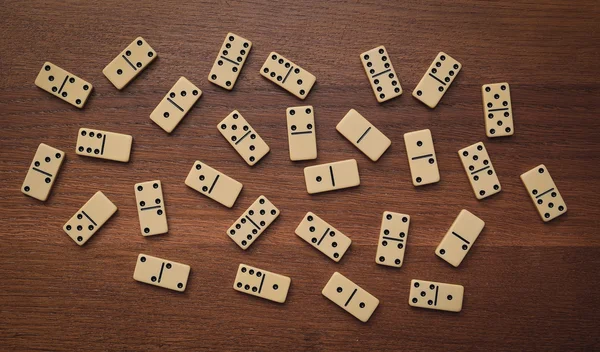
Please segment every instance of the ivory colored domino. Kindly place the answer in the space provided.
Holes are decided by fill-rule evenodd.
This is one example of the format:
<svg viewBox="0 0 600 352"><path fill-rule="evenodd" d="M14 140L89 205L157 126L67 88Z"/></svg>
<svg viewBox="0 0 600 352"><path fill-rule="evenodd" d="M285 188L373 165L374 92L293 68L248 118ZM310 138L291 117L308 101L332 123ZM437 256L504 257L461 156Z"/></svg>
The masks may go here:
<svg viewBox="0 0 600 352"><path fill-rule="evenodd" d="M413 97L414 97L426 105L431 108L435 108L450 86L462 68L461 64L450 56L443 52L440 52L430 66L422 78L413 92Z"/></svg>
<svg viewBox="0 0 600 352"><path fill-rule="evenodd" d="M482 199L495 194L501 191L501 186L496 172L486 149L482 142L478 142L468 147L462 149L458 151L461 162L469 180L475 195L477 199Z"/></svg>
<svg viewBox="0 0 600 352"><path fill-rule="evenodd" d="M374 93L378 102L384 102L394 98L402 94L402 89L399 80L391 62L391 60L384 46L380 46L361 54L360 58Z"/></svg>
<svg viewBox="0 0 600 352"><path fill-rule="evenodd" d="M567 211L567 207L558 189L549 173L548 169L542 163L536 167L521 175L520 177L540 215L543 221L547 222L563 214Z"/></svg>
<svg viewBox="0 0 600 352"><path fill-rule="evenodd" d="M336 190L352 187L360 185L360 178L357 163L353 158L348 160L318 165L304 168L305 181L308 193L312 194Z"/></svg>
<svg viewBox="0 0 600 352"><path fill-rule="evenodd" d="M459 266L471 248L485 226L485 222L473 214L468 211L463 209L459 214L436 249L436 255L455 267Z"/></svg>
<svg viewBox="0 0 600 352"><path fill-rule="evenodd" d="M53 64L49 62L45 62L37 76L35 82L36 86L78 108L83 108L93 88L92 84Z"/></svg>
<svg viewBox="0 0 600 352"><path fill-rule="evenodd" d="M289 277L274 273L261 269L244 264L240 264L237 273L233 286L234 290L258 297L280 303L284 303L288 293L291 282Z"/></svg>
<svg viewBox="0 0 600 352"><path fill-rule="evenodd" d="M308 160L313 160L317 158L316 129L315 130L314 110L312 106L300 106L298 107L291 107L286 110L288 132L289 152L291 161Z"/></svg>
<svg viewBox="0 0 600 352"><path fill-rule="evenodd" d="M487 84L482 86L482 93L485 116L486 134L489 137L496 137L509 136L514 134L514 127L513 116L510 92L510 87L508 83L503 83Z"/></svg>
<svg viewBox="0 0 600 352"><path fill-rule="evenodd" d="M191 266L159 258L144 254L139 254L137 260L133 276L134 280L151 285L160 287L180 292L184 292L186 288Z"/></svg>
<svg viewBox="0 0 600 352"><path fill-rule="evenodd" d="M150 119L168 133L171 133L181 121L202 95L202 91L188 80L184 77L180 77L171 89L150 115Z"/></svg>
<svg viewBox="0 0 600 352"><path fill-rule="evenodd" d="M440 178L432 136L429 129L425 129L404 134L405 145L413 184L415 186L419 186L439 182Z"/></svg>
<svg viewBox="0 0 600 352"><path fill-rule="evenodd" d="M228 90L232 90L235 84L252 47L252 42L242 37L230 32L227 35L221 47L216 59L208 76L209 81L219 86Z"/></svg>
<svg viewBox="0 0 600 352"><path fill-rule="evenodd" d="M121 90L135 78L152 62L156 59L158 55L146 41L142 37L138 37L118 55L103 69L103 73L107 78L117 89Z"/></svg>
<svg viewBox="0 0 600 352"><path fill-rule="evenodd" d="M133 137L129 135L105 131L86 128L81 128L79 131L76 148L76 154L84 156L123 162L127 162L129 161Z"/></svg>
<svg viewBox="0 0 600 352"><path fill-rule="evenodd" d="M377 161L381 156L389 147L391 144L391 140L354 109L351 109L338 124L335 128L356 147L373 161Z"/></svg>
<svg viewBox="0 0 600 352"><path fill-rule="evenodd" d="M351 244L351 239L313 213L309 211L295 230L295 234L307 242L334 261L339 262Z"/></svg>
<svg viewBox="0 0 600 352"><path fill-rule="evenodd" d="M48 197L64 159L64 152L40 142L31 164L21 188L22 193L41 201L46 201Z"/></svg>
<svg viewBox="0 0 600 352"><path fill-rule="evenodd" d="M63 227L63 229L67 235L73 239L78 245L82 246L100 229L117 210L117 208L100 190L94 194L91 199L86 202L83 207L79 209Z"/></svg>
<svg viewBox="0 0 600 352"><path fill-rule="evenodd" d="M412 279L411 284L409 298L409 305L415 307L454 312L461 312L464 293L464 287L459 285Z"/></svg>
<svg viewBox="0 0 600 352"><path fill-rule="evenodd" d="M248 165L253 166L267 154L270 150L269 146L266 143L237 110L235 110L217 125L219 131L223 136L245 161Z"/></svg>
<svg viewBox="0 0 600 352"><path fill-rule="evenodd" d="M232 178L205 164L200 161L196 161L192 167L185 181L186 185L213 200L229 208L233 206L243 187L241 183Z"/></svg>
<svg viewBox="0 0 600 352"><path fill-rule="evenodd" d="M410 222L410 215L386 211L383 213L378 246L375 260L377 264L394 267L402 267L407 241Z"/></svg>
<svg viewBox="0 0 600 352"><path fill-rule="evenodd" d="M260 70L261 75L299 98L304 100L310 91L316 81L316 77L310 73L276 52L271 52Z"/></svg>
<svg viewBox="0 0 600 352"><path fill-rule="evenodd" d="M262 234L279 215L280 213L279 209L272 204L266 197L261 195L235 222L227 231L228 236L241 248L245 250Z"/></svg>
<svg viewBox="0 0 600 352"><path fill-rule="evenodd" d="M348 279L338 272L334 273L322 291L323 295L356 318L363 322L367 322L379 304L379 300L375 297Z"/></svg>
<svg viewBox="0 0 600 352"><path fill-rule="evenodd" d="M136 199L141 232L143 236L149 236L167 233L168 231L168 227L166 211L161 182L159 180L137 183L134 187Z"/></svg>

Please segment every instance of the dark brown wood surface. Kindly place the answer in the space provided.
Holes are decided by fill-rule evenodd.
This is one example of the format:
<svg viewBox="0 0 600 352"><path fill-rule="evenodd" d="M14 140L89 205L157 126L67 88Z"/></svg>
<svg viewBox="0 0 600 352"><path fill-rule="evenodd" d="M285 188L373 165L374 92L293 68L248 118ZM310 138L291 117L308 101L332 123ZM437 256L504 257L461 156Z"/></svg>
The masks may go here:
<svg viewBox="0 0 600 352"><path fill-rule="evenodd" d="M598 181L600 144L599 93L600 19L597 1L560 2L453 1L442 4L434 1L384 2L374 1L128 2L3 1L0 29L0 351L28 351L361 350L600 350L600 254ZM433 251L462 207L485 219L486 227L460 268L452 267L435 256ZM66 151L67 157L47 203L24 196L19 190L36 148L42 142ZM353 239L352 247L339 264L331 261L294 235L294 229L308 210L317 213ZM400 270L378 266L374 261L381 217L384 210L409 213L412 218L405 263ZM94 83L94 92L82 111L35 87L34 79L46 59ZM548 167L569 208L567 215L544 225L518 176L542 162ZM181 75L188 78L205 92L198 103L170 136L149 120L149 114ZM184 185L184 180L195 159L203 161L242 182L245 188L231 211ZM475 200L456 151L480 140L485 142L501 181L503 192L482 201ZM126 164L76 156L76 131L83 126L134 135L132 159ZM442 182L419 188L412 187L402 134L424 128L432 129ZM361 184L359 188L310 196L306 193L302 169L308 165L354 158L359 162ZM485 136L480 85L505 81L511 84L516 135L492 140ZM135 36L144 36L160 57L122 92L115 89L101 71ZM253 168L248 167L215 128L218 122L237 108L268 143L272 151ZM334 271L339 271L380 299L381 305L365 325L322 296L320 292ZM293 282L286 303L281 305L238 293L231 288L240 262L290 276ZM357 109L394 142L378 163L373 163L336 132L335 125L351 107ZM141 252L192 265L187 291L182 294L139 283L132 279L136 258ZM435 111L426 107L410 95L438 51L445 51L463 63L463 69ZM254 45L234 90L229 92L207 82L207 75L228 30L250 39ZM288 155L285 108L309 104L315 108L319 155L315 162L290 162ZM77 246L60 227L99 189L119 207L117 214L83 247ZM133 184L154 179L162 180L170 229L169 234L148 238L140 236ZM407 304L410 280L414 278L461 284L466 288L463 311L457 314L412 308ZM262 193L281 209L281 217L247 250L242 252L224 231ZM382 44L387 48L405 91L401 97L378 105L359 60L360 53ZM258 71L270 51L278 51L315 75L318 83L303 102L261 77Z"/></svg>

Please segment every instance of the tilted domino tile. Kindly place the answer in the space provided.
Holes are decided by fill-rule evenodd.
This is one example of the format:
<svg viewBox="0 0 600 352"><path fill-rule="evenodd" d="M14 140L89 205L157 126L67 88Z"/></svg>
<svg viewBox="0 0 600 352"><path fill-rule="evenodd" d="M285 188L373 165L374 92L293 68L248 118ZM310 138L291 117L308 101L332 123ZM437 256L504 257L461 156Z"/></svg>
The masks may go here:
<svg viewBox="0 0 600 352"><path fill-rule="evenodd" d="M139 254L133 276L134 280L144 283L180 292L185 291L190 271L190 266L188 265L175 262L143 254Z"/></svg>
<svg viewBox="0 0 600 352"><path fill-rule="evenodd" d="M250 51L252 46L252 42L231 32L227 34L217 57L208 76L209 81L219 86L228 90L232 90L234 86Z"/></svg>
<svg viewBox="0 0 600 352"><path fill-rule="evenodd" d="M338 272L335 272L330 279L322 291L322 294L343 309L358 319L363 322L367 322L379 304L379 300L375 297L348 279Z"/></svg>
<svg viewBox="0 0 600 352"><path fill-rule="evenodd" d="M148 65L156 59L158 55L146 41L142 37L138 37L118 55L103 69L103 73L116 88L120 90L122 89L141 73Z"/></svg>
<svg viewBox="0 0 600 352"><path fill-rule="evenodd" d="M219 131L222 135L246 162L248 165L253 166L259 161L270 151L269 147L259 135L237 110L235 110L221 121L217 127Z"/></svg>
<svg viewBox="0 0 600 352"><path fill-rule="evenodd" d="M536 167L521 175L520 177L540 215L543 221L547 222L567 212L566 204L556 186L545 165L541 164Z"/></svg>
<svg viewBox="0 0 600 352"><path fill-rule="evenodd" d="M295 230L296 235L297 235L334 261L339 262L351 244L351 239L319 217L315 214L309 211Z"/></svg>
<svg viewBox="0 0 600 352"><path fill-rule="evenodd" d="M192 167L184 183L191 188L229 208L233 206L243 187L241 183L211 167L210 166L199 161L196 161Z"/></svg>
<svg viewBox="0 0 600 352"><path fill-rule="evenodd" d="M98 191L94 195L83 207L79 209L63 227L63 229L67 235L73 239L77 244L81 246L87 242L108 220L117 210L117 208L102 192Z"/></svg>
<svg viewBox="0 0 600 352"><path fill-rule="evenodd" d="M152 120L164 130L170 134L181 121L202 95L202 91L188 80L184 77L180 77L179 79L150 115L150 119Z"/></svg>
<svg viewBox="0 0 600 352"><path fill-rule="evenodd" d="M482 199L491 196L501 191L501 186L496 172L492 164L491 160L483 143L479 142L458 151L459 156L475 195L477 199Z"/></svg>
<svg viewBox="0 0 600 352"><path fill-rule="evenodd" d="M51 63L49 62L45 62L35 81L36 86L57 97L79 108L83 108L93 88L92 84Z"/></svg>
<svg viewBox="0 0 600 352"><path fill-rule="evenodd" d="M459 266L484 228L485 222L467 210L463 209L459 214L436 249L436 255L455 267Z"/></svg>
<svg viewBox="0 0 600 352"><path fill-rule="evenodd" d="M355 146L373 161L377 161L381 156L389 147L391 143L390 139L386 136L374 126L365 118L355 110L351 109L339 123L336 127L337 131L339 132Z"/></svg>
<svg viewBox="0 0 600 352"><path fill-rule="evenodd" d="M374 93L378 102L384 102L394 98L402 94L402 89L388 53L383 45L360 54L360 58Z"/></svg>
<svg viewBox="0 0 600 352"><path fill-rule="evenodd" d="M42 201L46 201L48 197L64 159L64 152L43 143L41 143L38 147L21 188L22 192L29 196Z"/></svg>
<svg viewBox="0 0 600 352"><path fill-rule="evenodd" d="M261 75L301 99L305 99L316 81L316 77L310 73L284 57L275 52L271 52L260 70Z"/></svg>
<svg viewBox="0 0 600 352"><path fill-rule="evenodd" d="M244 264L240 264L237 273L233 286L234 290L265 299L280 303L284 303L286 299L291 282L291 278L261 269Z"/></svg>
<svg viewBox="0 0 600 352"><path fill-rule="evenodd" d="M459 62L443 52L440 52L430 66L414 90L412 95L430 108L435 108L454 80L456 76L462 68Z"/></svg>
<svg viewBox="0 0 600 352"><path fill-rule="evenodd" d="M227 231L228 236L241 248L245 250L262 234L279 215L280 213L279 209L274 206L266 197L261 195L235 222Z"/></svg>

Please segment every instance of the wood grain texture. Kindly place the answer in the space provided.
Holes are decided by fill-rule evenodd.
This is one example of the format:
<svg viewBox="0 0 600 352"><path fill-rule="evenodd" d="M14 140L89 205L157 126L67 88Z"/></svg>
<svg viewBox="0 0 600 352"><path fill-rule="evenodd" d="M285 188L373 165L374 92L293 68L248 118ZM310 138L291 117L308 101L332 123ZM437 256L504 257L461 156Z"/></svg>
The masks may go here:
<svg viewBox="0 0 600 352"><path fill-rule="evenodd" d="M225 350L229 351L300 350L459 350L600 350L600 273L599 198L600 125L599 114L600 7L596 1L448 1L379 2L368 1L130 2L107 0L100 2L4 1L0 34L0 191L0 349L7 351L157 351ZM314 105L320 163L357 158L362 182L359 188L310 196L306 193L302 169L316 162L291 162L288 157L285 108L307 104ZM66 159L48 202L43 203L20 194L20 185L40 141L66 151ZM462 207L484 219L487 226L460 267L455 269L435 256L435 248ZM568 213L546 225L541 221L518 176L542 162L548 167L569 208ZM134 135L132 160L125 164L77 156L74 150L77 130L83 126ZM95 88L85 108L81 111L35 87L34 79L46 59L93 83ZM412 187L402 134L424 128L432 129L442 182L421 188ZM183 295L136 282L131 278L139 252L190 264L193 272ZM98 190L102 190L120 210L82 249L60 230L62 225ZM159 58L123 91L116 91L101 71L134 37L142 35L158 53ZM245 184L236 205L230 210L188 188L183 182L194 161L199 159ZM333 271L339 271L382 301L368 324L362 324L320 294ZM237 108L272 148L270 154L250 169L216 130L216 124ZM283 306L238 293L231 288L240 262L292 277L288 301ZM315 212L354 240L340 264L332 262L293 234L306 211ZM252 40L254 46L232 93L207 82L208 72L228 30ZM205 93L172 135L165 134L148 116L179 77L184 75ZM442 50L461 61L463 69L436 109L431 110L409 95L437 53ZM388 210L412 215L404 266L400 270L378 266L374 262L382 212ZM510 138L485 138L481 84L507 81L511 86L516 134ZM476 201L456 151L483 140L501 180L503 192L482 201ZM414 278L465 285L464 311L458 314L415 309L407 304L410 280ZM169 234L147 238L140 236L133 184L158 178L162 181L169 222ZM224 231L262 193L281 209L281 217L246 251L241 251ZM316 75L317 83L304 103L260 76L258 69L273 49ZM386 45L404 90L402 97L378 105L357 55L379 45ZM355 108L392 140L392 146L375 164L335 131L335 126L350 108Z"/></svg>

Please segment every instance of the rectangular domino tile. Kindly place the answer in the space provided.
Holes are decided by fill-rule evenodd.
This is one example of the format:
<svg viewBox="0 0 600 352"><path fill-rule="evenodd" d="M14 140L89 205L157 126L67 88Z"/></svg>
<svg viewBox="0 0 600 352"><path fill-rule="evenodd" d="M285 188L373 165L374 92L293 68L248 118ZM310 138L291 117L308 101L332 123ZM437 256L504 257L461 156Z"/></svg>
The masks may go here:
<svg viewBox="0 0 600 352"><path fill-rule="evenodd" d="M563 214L567 211L566 205L552 178L549 173L548 169L542 163L534 168L523 174L520 177L540 215L543 221L547 222Z"/></svg>
<svg viewBox="0 0 600 352"><path fill-rule="evenodd" d="M315 130L314 110L312 106L301 106L297 107L291 107L286 110L288 133L289 151L291 161L308 160L313 160L317 158L316 129Z"/></svg>
<svg viewBox="0 0 600 352"><path fill-rule="evenodd" d="M310 73L284 57L275 52L271 52L260 70L260 74L264 77L301 99L304 100L310 91L316 81L316 77Z"/></svg>
<svg viewBox="0 0 600 352"><path fill-rule="evenodd" d="M377 161L381 156L389 147L391 143L390 139L387 137L360 114L355 109L351 109L337 125L336 129L356 147L373 161Z"/></svg>
<svg viewBox="0 0 600 352"><path fill-rule="evenodd" d="M185 181L186 185L213 200L229 208L233 206L243 187L241 183L200 161L196 161L192 167Z"/></svg>
<svg viewBox="0 0 600 352"><path fill-rule="evenodd" d="M248 55L252 47L252 42L231 32L227 34L208 76L209 81L219 86L228 90L232 90L242 69Z"/></svg>
<svg viewBox="0 0 600 352"><path fill-rule="evenodd" d="M496 172L492 164L491 160L483 143L479 142L458 151L463 167L468 177L475 195L477 199L482 199L495 194L501 191L501 186Z"/></svg>
<svg viewBox="0 0 600 352"><path fill-rule="evenodd" d="M39 200L46 201L48 197L64 159L64 152L40 142L31 164L21 188L22 193Z"/></svg>
<svg viewBox="0 0 600 352"><path fill-rule="evenodd" d="M508 83L503 83L487 84L482 86L482 93L485 116L486 134L489 137L496 137L509 136L514 134L514 127L513 116L510 92L510 87Z"/></svg>
<svg viewBox="0 0 600 352"><path fill-rule="evenodd" d="M150 119L168 133L171 133L202 95L202 91L188 80L184 77L180 77L171 89L150 115Z"/></svg>
<svg viewBox="0 0 600 352"><path fill-rule="evenodd" d="M440 52L430 66L414 90L412 95L430 108L435 108L454 80L456 76L461 70L461 64L456 60L444 53Z"/></svg>
<svg viewBox="0 0 600 352"><path fill-rule="evenodd" d="M161 182L159 180L137 183L134 187L136 199L141 232L143 236L149 236L167 233L168 231L168 227L166 211Z"/></svg>
<svg viewBox="0 0 600 352"><path fill-rule="evenodd" d="M376 256L376 264L394 267L401 267L403 263L404 255L406 247L409 227L410 223L410 215L386 211L383 214L382 219L378 246Z"/></svg>
<svg viewBox="0 0 600 352"><path fill-rule="evenodd" d="M217 127L220 132L223 136L245 161L248 165L252 166L264 157L270 150L269 146L266 143L237 110L235 110L221 121Z"/></svg>
<svg viewBox="0 0 600 352"><path fill-rule="evenodd" d="M296 235L298 236L327 256L335 262L339 262L351 244L352 240L335 228L320 218L312 212L308 212L295 231Z"/></svg>
<svg viewBox="0 0 600 352"><path fill-rule="evenodd" d="M228 236L241 248L245 250L262 234L279 215L280 213L279 209L274 206L266 197L261 195L235 222L227 231Z"/></svg>
<svg viewBox="0 0 600 352"><path fill-rule="evenodd" d="M405 133L404 136L405 144L413 185L418 186L439 182L440 178L432 136L429 129Z"/></svg>
<svg viewBox="0 0 600 352"><path fill-rule="evenodd" d="M485 222L467 210L463 209L459 214L436 249L436 255L455 267L459 266L471 248L485 226Z"/></svg>
<svg viewBox="0 0 600 352"><path fill-rule="evenodd" d="M117 210L117 208L101 191L97 191L88 202L76 212L63 227L64 232L71 237L77 244L81 246L87 242L105 223Z"/></svg>
<svg viewBox="0 0 600 352"><path fill-rule="evenodd" d="M322 294L343 309L358 319L363 322L367 322L379 304L379 300L375 297L348 279L338 272L335 272L330 279L322 291Z"/></svg>
<svg viewBox="0 0 600 352"><path fill-rule="evenodd" d="M129 135L105 131L86 128L80 128L76 145L76 154L84 156L123 162L127 162L129 161L133 137Z"/></svg>
<svg viewBox="0 0 600 352"><path fill-rule="evenodd" d="M240 264L237 273L233 286L234 290L258 297L280 303L284 303L286 299L291 282L291 278L244 264Z"/></svg>
<svg viewBox="0 0 600 352"><path fill-rule="evenodd" d="M402 94L402 89L399 80L391 62L391 60L384 46L380 46L361 54L360 58L374 93L378 102L384 102L394 98Z"/></svg>
<svg viewBox="0 0 600 352"><path fill-rule="evenodd" d="M158 55L146 41L142 37L138 37L120 53L103 69L103 73L107 78L117 89L121 90L143 71L149 64L155 60Z"/></svg>
<svg viewBox="0 0 600 352"><path fill-rule="evenodd" d="M461 312L464 293L464 287L460 285L434 282L412 279L409 296L409 305L415 307L454 312Z"/></svg>
<svg viewBox="0 0 600 352"><path fill-rule="evenodd" d="M360 185L360 178L357 163L353 158L348 160L318 165L304 168L305 181L308 193L312 194L353 187Z"/></svg>
<svg viewBox="0 0 600 352"><path fill-rule="evenodd" d="M134 280L144 283L172 290L181 292L185 291L190 271L190 266L188 265L175 262L143 254L139 254L137 260L133 276Z"/></svg>
<svg viewBox="0 0 600 352"><path fill-rule="evenodd" d="M35 82L36 86L57 97L79 108L83 108L93 88L92 84L49 62L45 62L37 76Z"/></svg>

